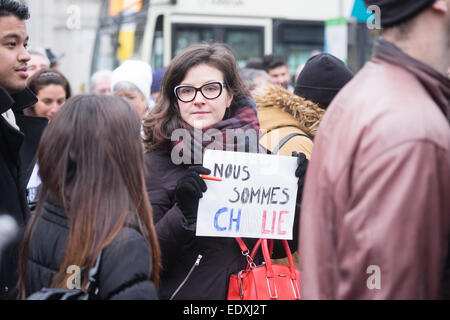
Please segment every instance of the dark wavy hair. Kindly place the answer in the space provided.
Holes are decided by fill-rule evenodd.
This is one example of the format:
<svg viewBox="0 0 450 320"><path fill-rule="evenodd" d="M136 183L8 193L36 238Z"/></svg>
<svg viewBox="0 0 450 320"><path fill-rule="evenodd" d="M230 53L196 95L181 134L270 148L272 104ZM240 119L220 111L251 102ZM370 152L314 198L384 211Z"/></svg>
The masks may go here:
<svg viewBox="0 0 450 320"><path fill-rule="evenodd" d="M277 68L281 66L286 66L287 64L282 57L281 57L277 55L272 54L268 55L265 55L263 58L263 67L266 72L268 72L273 69Z"/></svg>
<svg viewBox="0 0 450 320"><path fill-rule="evenodd" d="M228 91L234 96L230 106L230 113L224 117L232 117L240 106L239 102L248 96L245 85L239 76L238 67L234 56L231 50L226 44L218 43L203 43L192 45L185 49L174 58L168 68L164 76L161 89L161 95L156 105L143 124L145 136L144 142L145 142L146 151L159 150L166 150L169 146L171 135L174 130L185 126L183 119L181 117L177 99L174 93L174 88L181 83L190 69L195 66L202 64L206 64L215 67L223 73L224 78L224 82Z"/></svg>
<svg viewBox="0 0 450 320"><path fill-rule="evenodd" d="M109 245L129 221L137 219L140 231L152 252L150 264L152 271L152 279L158 287L160 264L160 251L153 220L152 210L145 187L144 168L144 154L140 136L140 118L136 111L124 100L118 97L89 95L72 97L50 123L43 134L38 151L39 174L42 180L42 189L35 216L31 220L25 233L19 261L19 284L20 298L26 298L26 275L28 250L36 224L42 214L46 197L49 193L65 210L69 220L70 228L65 251L58 272L53 279L52 287L64 288L67 278L66 269L71 265L87 266L82 276L84 288L88 280L87 272L93 267L100 252Z"/></svg>
<svg viewBox="0 0 450 320"><path fill-rule="evenodd" d="M23 20L28 20L30 17L29 10L27 6L20 3L16 1L10 0L0 0L0 17L11 16L16 16L18 19Z"/></svg>

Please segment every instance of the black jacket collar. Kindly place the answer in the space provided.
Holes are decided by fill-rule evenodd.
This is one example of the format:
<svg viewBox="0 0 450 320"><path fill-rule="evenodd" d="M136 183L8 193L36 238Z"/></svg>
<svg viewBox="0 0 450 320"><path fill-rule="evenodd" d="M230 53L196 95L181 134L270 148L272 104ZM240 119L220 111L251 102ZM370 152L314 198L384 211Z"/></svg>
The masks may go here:
<svg viewBox="0 0 450 320"><path fill-rule="evenodd" d="M12 108L15 113L22 110L35 104L38 100L32 91L28 88L26 88L22 91L18 93L10 95L4 88L0 86L0 114L3 113Z"/></svg>

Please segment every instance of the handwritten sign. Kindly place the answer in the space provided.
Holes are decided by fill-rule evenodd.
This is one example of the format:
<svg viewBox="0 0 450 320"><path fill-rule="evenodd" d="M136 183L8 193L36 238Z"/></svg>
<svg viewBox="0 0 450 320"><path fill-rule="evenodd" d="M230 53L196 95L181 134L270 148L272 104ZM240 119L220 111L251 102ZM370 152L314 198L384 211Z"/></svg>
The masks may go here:
<svg viewBox="0 0 450 320"><path fill-rule="evenodd" d="M295 207L298 179L294 176L297 165L297 159L292 157L211 150L205 150L203 166L211 170L212 176L222 179L221 182L205 180L208 189L199 202L199 206L196 232L197 236L262 238L291 240L295 214Z"/></svg>

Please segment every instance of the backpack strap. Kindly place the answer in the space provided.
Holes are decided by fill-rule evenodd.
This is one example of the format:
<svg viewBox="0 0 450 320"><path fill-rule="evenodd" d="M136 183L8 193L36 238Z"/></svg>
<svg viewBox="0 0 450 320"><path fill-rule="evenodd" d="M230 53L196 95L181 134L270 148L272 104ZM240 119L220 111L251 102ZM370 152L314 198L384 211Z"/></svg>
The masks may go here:
<svg viewBox="0 0 450 320"><path fill-rule="evenodd" d="M282 139L280 141L277 146L273 149L272 153L275 154L277 154L280 149L292 138L296 136L303 136L308 138L311 140L312 140L308 135L295 132L296 133L293 133L289 134Z"/></svg>
<svg viewBox="0 0 450 320"><path fill-rule="evenodd" d="M86 286L86 292L87 292L91 295L97 295L99 287L99 271L102 258L102 254L103 250L102 250L97 257L95 265L89 270L88 274L88 278L89 280Z"/></svg>

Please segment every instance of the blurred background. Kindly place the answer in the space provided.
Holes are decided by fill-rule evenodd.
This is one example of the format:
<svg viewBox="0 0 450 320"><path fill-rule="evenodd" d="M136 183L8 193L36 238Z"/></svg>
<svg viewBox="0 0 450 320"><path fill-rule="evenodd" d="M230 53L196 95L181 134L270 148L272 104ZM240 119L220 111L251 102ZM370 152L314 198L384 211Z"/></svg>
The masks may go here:
<svg viewBox="0 0 450 320"><path fill-rule="evenodd" d="M59 69L69 78L75 93L88 92L89 78L96 70L107 69L112 70L128 59L139 59L150 63L153 70L167 66L172 58L182 49L193 43L211 40L228 43L232 48L240 66L244 66L249 59L273 53L282 56L288 63L293 78L298 67L305 63L312 54L323 51L331 53L345 61L353 71L357 72L370 57L372 44L379 31L367 27L372 14L367 12L362 0L153 0L21 0L30 7L31 18L28 22L29 44L30 48L48 49Z"/></svg>

